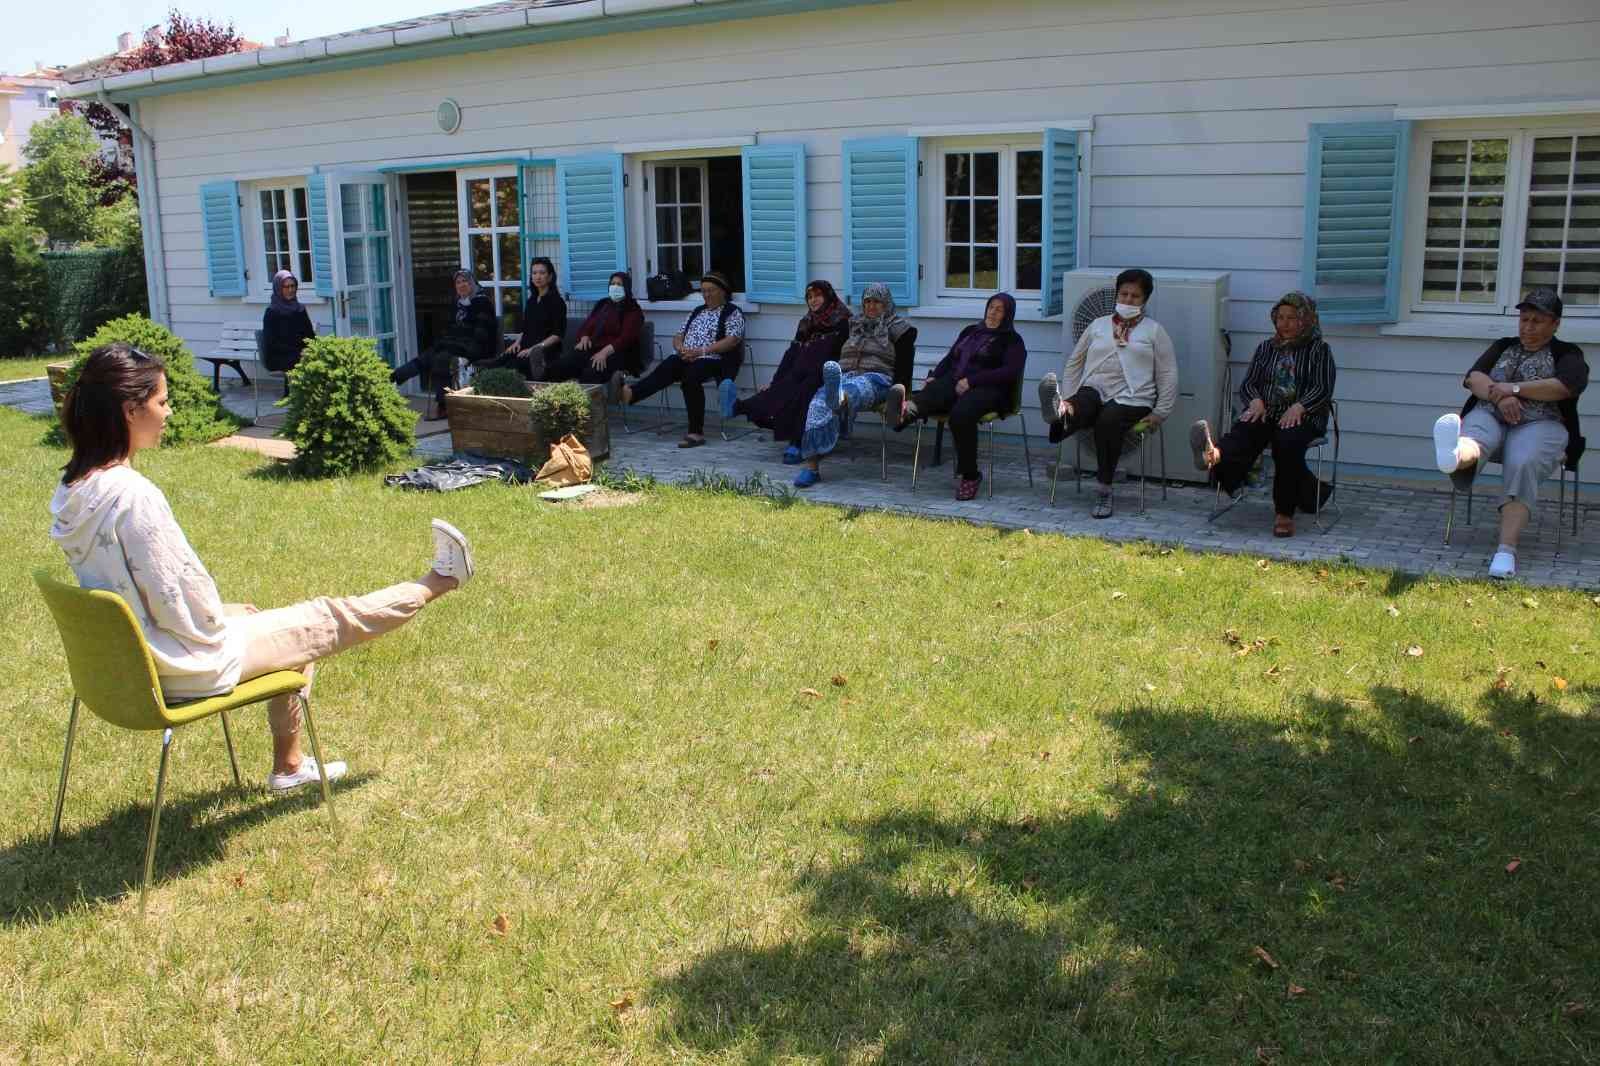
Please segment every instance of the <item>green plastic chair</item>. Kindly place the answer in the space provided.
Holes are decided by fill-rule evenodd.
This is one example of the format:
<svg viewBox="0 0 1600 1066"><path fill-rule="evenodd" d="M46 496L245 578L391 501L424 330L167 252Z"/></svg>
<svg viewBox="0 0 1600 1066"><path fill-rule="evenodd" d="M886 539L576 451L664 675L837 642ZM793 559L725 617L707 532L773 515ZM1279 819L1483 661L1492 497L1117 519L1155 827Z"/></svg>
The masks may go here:
<svg viewBox="0 0 1600 1066"><path fill-rule="evenodd" d="M230 693L171 705L163 699L156 668L139 623L123 599L113 592L83 589L55 579L43 569L32 573L62 638L74 691L49 842L53 848L58 837L80 704L113 725L129 730L162 731L162 746L141 882L139 909L143 916L152 874L173 729L214 716L219 716L236 787L242 784L227 712L305 688L309 682L303 674L284 669L244 681ZM304 718L321 779L322 796L336 834L338 826L309 702L303 701Z"/></svg>

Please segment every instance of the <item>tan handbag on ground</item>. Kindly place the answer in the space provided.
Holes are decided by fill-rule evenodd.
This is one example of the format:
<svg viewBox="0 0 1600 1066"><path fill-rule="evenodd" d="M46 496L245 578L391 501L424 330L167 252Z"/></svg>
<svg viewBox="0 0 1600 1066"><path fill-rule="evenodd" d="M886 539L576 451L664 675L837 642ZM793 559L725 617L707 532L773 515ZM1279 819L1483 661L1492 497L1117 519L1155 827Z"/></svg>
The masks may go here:
<svg viewBox="0 0 1600 1066"><path fill-rule="evenodd" d="M550 447L550 460L539 469L535 480L558 487L564 487L591 482L593 474L593 461L582 443L574 434L568 434Z"/></svg>

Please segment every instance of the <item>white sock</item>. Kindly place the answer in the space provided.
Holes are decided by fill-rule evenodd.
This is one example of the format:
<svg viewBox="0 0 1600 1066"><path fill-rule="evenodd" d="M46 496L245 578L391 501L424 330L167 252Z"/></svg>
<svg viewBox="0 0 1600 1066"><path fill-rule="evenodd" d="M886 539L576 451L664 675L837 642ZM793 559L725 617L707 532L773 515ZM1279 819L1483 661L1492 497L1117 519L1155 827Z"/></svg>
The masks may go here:
<svg viewBox="0 0 1600 1066"><path fill-rule="evenodd" d="M1515 557L1516 553L1515 547L1504 543L1500 543L1497 548L1497 551L1505 553Z"/></svg>

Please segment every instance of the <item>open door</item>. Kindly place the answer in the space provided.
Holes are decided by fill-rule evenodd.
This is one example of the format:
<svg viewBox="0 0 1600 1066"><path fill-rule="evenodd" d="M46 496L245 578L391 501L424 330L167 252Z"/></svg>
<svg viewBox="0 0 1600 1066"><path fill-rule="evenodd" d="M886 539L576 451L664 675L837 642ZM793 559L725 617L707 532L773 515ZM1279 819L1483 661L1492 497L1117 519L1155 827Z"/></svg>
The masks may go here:
<svg viewBox="0 0 1600 1066"><path fill-rule="evenodd" d="M330 175L330 205L336 298L335 313L338 335L375 338L381 357L394 367L398 357L395 306L396 249L391 178L383 174L343 172Z"/></svg>

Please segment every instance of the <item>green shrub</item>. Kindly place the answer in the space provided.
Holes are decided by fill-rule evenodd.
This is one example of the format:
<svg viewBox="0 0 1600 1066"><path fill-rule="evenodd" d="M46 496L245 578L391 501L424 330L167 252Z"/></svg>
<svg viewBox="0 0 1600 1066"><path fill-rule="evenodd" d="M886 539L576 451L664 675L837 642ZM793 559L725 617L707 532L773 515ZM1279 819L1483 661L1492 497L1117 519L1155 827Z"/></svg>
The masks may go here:
<svg viewBox="0 0 1600 1066"><path fill-rule="evenodd" d="M4 201L0 204L0 263L0 355L21 356L41 352L48 336L47 302L43 297L48 291L46 268L40 255L35 232L17 210L13 211ZM4 195L6 187L0 184L0 195Z"/></svg>
<svg viewBox="0 0 1600 1066"><path fill-rule="evenodd" d="M531 415L533 426L548 441L553 443L569 433L575 433L589 422L590 404L587 390L576 382L568 381L546 386L535 391L532 398Z"/></svg>
<svg viewBox="0 0 1600 1066"><path fill-rule="evenodd" d="M476 395L525 398L529 396L531 391L527 381L519 372L510 368L500 367L487 370L475 376L472 381L472 386Z"/></svg>
<svg viewBox="0 0 1600 1066"><path fill-rule="evenodd" d="M195 369L192 355L179 337L168 329L140 315L128 315L108 322L72 348L74 358L65 378L65 390L75 383L83 365L95 349L114 342L125 342L165 362L171 414L162 437L163 447L209 442L231 434L246 422L225 408L205 377ZM46 437L54 443L64 443L64 437L58 424Z"/></svg>
<svg viewBox="0 0 1600 1066"><path fill-rule="evenodd" d="M366 338L320 336L308 342L296 367L288 373L287 419L284 434L295 443L297 454L290 467L297 474L315 477L339 476L380 466L410 454L415 445L414 429L417 416L389 379L389 368L377 353L374 341Z"/></svg>

